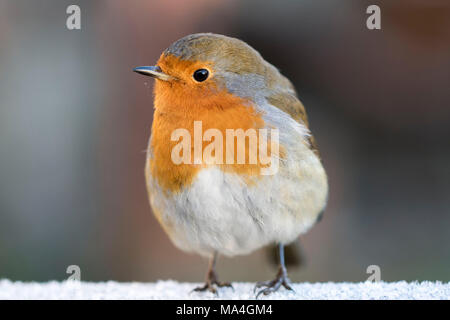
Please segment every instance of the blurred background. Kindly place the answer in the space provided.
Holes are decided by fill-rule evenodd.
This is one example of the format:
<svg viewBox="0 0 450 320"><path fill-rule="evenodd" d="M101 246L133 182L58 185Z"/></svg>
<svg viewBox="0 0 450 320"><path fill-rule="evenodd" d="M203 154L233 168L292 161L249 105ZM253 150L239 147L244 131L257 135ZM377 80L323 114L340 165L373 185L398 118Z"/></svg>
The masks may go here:
<svg viewBox="0 0 450 320"><path fill-rule="evenodd" d="M250 44L293 81L308 112L312 130L318 141L330 184L329 204L322 222L301 238L307 264L289 272L293 281L362 281L367 279L366 268L370 265L380 265L382 280L450 280L450 4L448 0L347 1L337 0L281 0L273 1L199 0L144 0L49 1L0 0L0 278L29 281L61 280L67 278L66 269L69 265L80 265L82 281L151 281L170 278L185 281L203 281L208 262L197 256L183 253L173 246L153 216L147 198L143 170L152 117L152 80L133 73L134 66L154 64L162 51L177 39L194 32L216 32L239 38ZM273 278L275 268L268 263L264 250L248 256L221 259L217 269L222 280L253 281ZM381 6L381 30L368 30L366 9L371 3ZM66 9L72 3L81 7L81 30L68 30Z"/></svg>

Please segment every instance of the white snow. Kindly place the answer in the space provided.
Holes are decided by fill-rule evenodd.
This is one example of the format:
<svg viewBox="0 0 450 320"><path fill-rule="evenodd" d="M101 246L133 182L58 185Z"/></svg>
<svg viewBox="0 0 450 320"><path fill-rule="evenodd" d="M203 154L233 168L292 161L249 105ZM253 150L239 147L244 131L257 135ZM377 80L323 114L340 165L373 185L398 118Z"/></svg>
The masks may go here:
<svg viewBox="0 0 450 320"><path fill-rule="evenodd" d="M44 283L30 282L13 282L9 280L0 280L0 300L7 299L190 299L256 299L253 291L254 283L233 283L234 289L228 288L220 288L218 296L208 292L190 292L196 287L200 285L195 283L180 283L170 280L153 283L120 283L111 281L99 283L66 281L62 282L53 281ZM401 281L388 283L387 282L341 283L299 283L291 285L296 292L287 291L283 288L271 295L262 297L261 299L446 299L450 299L450 283L432 282L410 282Z"/></svg>

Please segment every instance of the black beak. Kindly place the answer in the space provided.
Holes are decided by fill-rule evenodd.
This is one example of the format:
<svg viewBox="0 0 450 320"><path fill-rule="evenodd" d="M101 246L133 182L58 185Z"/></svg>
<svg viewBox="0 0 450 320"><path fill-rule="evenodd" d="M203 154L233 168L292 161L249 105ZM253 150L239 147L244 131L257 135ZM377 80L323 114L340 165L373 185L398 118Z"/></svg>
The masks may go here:
<svg viewBox="0 0 450 320"><path fill-rule="evenodd" d="M174 79L173 77L163 72L159 66L142 66L134 69L133 70L133 71L143 75L152 77L159 80L168 81Z"/></svg>

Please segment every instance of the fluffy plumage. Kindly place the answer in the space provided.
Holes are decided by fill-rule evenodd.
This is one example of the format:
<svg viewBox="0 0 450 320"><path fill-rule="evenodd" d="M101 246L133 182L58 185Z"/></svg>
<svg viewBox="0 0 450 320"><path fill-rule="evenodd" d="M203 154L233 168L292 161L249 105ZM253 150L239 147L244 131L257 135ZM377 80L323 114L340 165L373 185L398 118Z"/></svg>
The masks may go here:
<svg viewBox="0 0 450 320"><path fill-rule="evenodd" d="M258 52L240 40L213 34L194 34L179 40L170 46L160 57L158 65L164 73L174 77L175 81L155 81L155 111L146 169L147 184L153 211L176 246L184 250L210 256L216 251L229 256L247 253L273 242L286 244L293 241L313 225L326 204L328 189L326 174L322 166L314 140L309 130L305 109L299 100L291 83L273 66L264 60ZM215 127L224 132L226 128L279 128L279 141L282 152L278 174L266 176L259 175L261 165L173 165L169 152L175 144L170 142L170 133L177 128L186 128L192 132L193 121L203 121L204 130ZM197 84L192 78L192 72L199 68L207 68L211 74L207 81Z"/></svg>

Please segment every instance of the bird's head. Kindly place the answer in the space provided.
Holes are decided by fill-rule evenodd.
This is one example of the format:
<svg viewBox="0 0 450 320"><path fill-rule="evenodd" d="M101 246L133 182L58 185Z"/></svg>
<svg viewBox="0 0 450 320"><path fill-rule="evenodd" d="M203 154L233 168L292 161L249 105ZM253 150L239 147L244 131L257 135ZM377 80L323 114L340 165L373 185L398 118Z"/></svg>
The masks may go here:
<svg viewBox="0 0 450 320"><path fill-rule="evenodd" d="M241 40L221 35L206 33L188 35L176 41L162 53L156 65L134 68L135 72L152 77L156 79L155 89L156 109L158 104L158 99L170 100L171 103L184 104L191 102L198 104L200 99L209 107L219 106L223 108L228 104L223 101L227 96L240 98L249 101L255 101L257 94L261 94L278 85L290 86L289 81L285 78L271 65L264 60L258 52Z"/></svg>

